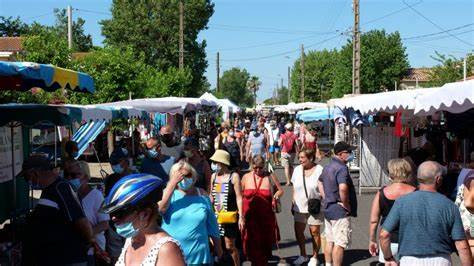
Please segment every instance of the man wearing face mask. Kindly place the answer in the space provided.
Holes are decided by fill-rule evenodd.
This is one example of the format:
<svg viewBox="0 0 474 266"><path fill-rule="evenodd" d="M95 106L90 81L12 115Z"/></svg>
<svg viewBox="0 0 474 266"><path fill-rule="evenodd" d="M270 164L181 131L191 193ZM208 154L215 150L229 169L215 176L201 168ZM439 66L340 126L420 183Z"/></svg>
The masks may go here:
<svg viewBox="0 0 474 266"><path fill-rule="evenodd" d="M320 183L318 185L323 201L322 209L325 217L325 232L327 243L324 253L325 257L326 265L342 265L344 250L348 248L351 238L351 222L350 217L357 217L357 200L354 185L349 173L349 170L346 164L355 158L351 152L357 148L342 141L335 144L334 149L334 156L329 164L325 166L319 178Z"/></svg>
<svg viewBox="0 0 474 266"><path fill-rule="evenodd" d="M145 157L143 160L140 171L142 173L146 173L151 174L158 177L167 182L169 178L168 176L171 168L175 161L175 157L170 156L162 154L161 149L162 148L161 143L157 138L152 137L146 142L145 146L146 150L145 153Z"/></svg>
<svg viewBox="0 0 474 266"><path fill-rule="evenodd" d="M161 147L161 154L171 157L178 158L181 154L184 148L184 147L183 143L178 141L175 136L174 133L173 129L168 125L164 125L166 126L161 127L160 132L160 138L159 136Z"/></svg>
<svg viewBox="0 0 474 266"><path fill-rule="evenodd" d="M38 189L42 190L41 196L29 218L26 226L25 233L28 239L25 239L23 247L25 265L87 265L87 251L88 247L95 243L91 226L85 215L78 198L68 181L60 178L47 159L41 156L36 155L28 158L23 164L23 171L21 173L34 189Z"/></svg>

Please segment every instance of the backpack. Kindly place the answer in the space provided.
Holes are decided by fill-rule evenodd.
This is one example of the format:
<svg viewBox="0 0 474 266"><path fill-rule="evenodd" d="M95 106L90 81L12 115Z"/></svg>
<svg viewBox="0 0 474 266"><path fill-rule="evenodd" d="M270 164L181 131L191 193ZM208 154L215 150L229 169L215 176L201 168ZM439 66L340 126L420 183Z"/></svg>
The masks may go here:
<svg viewBox="0 0 474 266"><path fill-rule="evenodd" d="M240 149L238 143L235 141L231 142L228 142L224 143L224 150L225 150L229 153L231 158L230 157L231 168L233 169L240 166Z"/></svg>
<svg viewBox="0 0 474 266"><path fill-rule="evenodd" d="M289 135L285 133L286 134L282 135L282 149L283 149L288 153L294 153L295 151L295 145L296 138L291 134L289 134Z"/></svg>

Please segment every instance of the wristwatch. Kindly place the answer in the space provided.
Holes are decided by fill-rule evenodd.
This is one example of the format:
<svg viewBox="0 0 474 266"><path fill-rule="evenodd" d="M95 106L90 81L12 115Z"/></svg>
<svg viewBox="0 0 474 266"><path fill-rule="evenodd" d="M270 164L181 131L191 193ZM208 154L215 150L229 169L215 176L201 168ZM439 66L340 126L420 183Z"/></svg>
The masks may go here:
<svg viewBox="0 0 474 266"><path fill-rule="evenodd" d="M393 255L388 258L384 258L385 261L393 261L394 259Z"/></svg>

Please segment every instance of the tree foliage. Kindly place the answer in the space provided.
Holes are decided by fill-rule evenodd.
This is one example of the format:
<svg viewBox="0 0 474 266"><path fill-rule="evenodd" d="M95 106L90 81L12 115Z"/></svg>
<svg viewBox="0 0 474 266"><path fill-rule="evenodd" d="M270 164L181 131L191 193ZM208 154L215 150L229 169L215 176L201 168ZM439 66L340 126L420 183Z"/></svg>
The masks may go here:
<svg viewBox="0 0 474 266"><path fill-rule="evenodd" d="M325 49L321 51L310 51L305 56L305 101L324 101L331 98L331 89L333 86L335 69L338 59L338 52L335 50L327 50ZM300 100L301 86L301 62L299 58L295 62L293 67L291 81L293 90L292 91L292 100L296 102Z"/></svg>
<svg viewBox="0 0 474 266"><path fill-rule="evenodd" d="M172 67L178 67L179 55L179 0L146 0L136 1L114 0L111 7L112 18L101 22L106 44L121 47L131 46L137 55L143 51L145 62L165 71ZM214 4L209 0L186 0L184 4L184 48L185 52L184 59L185 66L192 70L192 87L196 89L187 96L197 96L202 93L205 87L205 79L203 75L207 66L205 55L206 42L197 40L199 33L206 28L208 22L214 11Z"/></svg>
<svg viewBox="0 0 474 266"><path fill-rule="evenodd" d="M360 83L361 93L374 93L392 89L394 82L400 80L409 67L407 55L398 32L388 34L383 30L373 30L361 35L361 68L360 73L361 79ZM323 101L335 97L339 97L352 92L352 61L353 53L352 46L352 41L348 40L346 44L339 50L334 50L310 51L305 57L305 101ZM292 100L298 101L300 93L300 58L294 64L291 81L292 87Z"/></svg>
<svg viewBox="0 0 474 266"><path fill-rule="evenodd" d="M360 83L361 93L374 93L393 89L395 81L399 82L409 67L407 55L398 32L388 34L383 30L373 30L361 35L361 58ZM352 41L348 41L346 45L342 47L336 66L332 94L333 97L339 97L352 92Z"/></svg>
<svg viewBox="0 0 474 266"><path fill-rule="evenodd" d="M248 91L249 89L253 96L254 107L256 107L257 103L257 93L261 85L261 82L260 82L258 77L257 76L253 76L247 81L247 85Z"/></svg>
<svg viewBox="0 0 474 266"><path fill-rule="evenodd" d="M84 28L85 20L80 17L78 17L76 21L73 21L72 29L73 35L72 33L73 45L73 51L82 52L86 52L91 50L93 46L92 39L92 35L84 33ZM54 9L55 17L56 15L56 20L54 28L58 32L59 36L65 36L67 39L67 18L66 9Z"/></svg>
<svg viewBox="0 0 474 266"><path fill-rule="evenodd" d="M431 69L430 76L430 82L427 83L427 86L432 87L441 86L447 83L452 82L458 81L463 79L463 58L457 58L453 56L449 56L435 52L435 54L432 58L440 63ZM467 55L467 76L472 75L474 70L474 54Z"/></svg>
<svg viewBox="0 0 474 266"><path fill-rule="evenodd" d="M29 28L27 24L22 21L21 21L20 17L13 18L12 16L8 17L0 16L0 36L5 37L17 37L23 35L27 33Z"/></svg>
<svg viewBox="0 0 474 266"><path fill-rule="evenodd" d="M190 89L191 77L189 69L182 71L171 68L164 72L160 71L146 64L143 53L137 57L134 51L131 47L125 49L113 47L107 47L95 51L81 59L75 62L77 70L85 72L93 77L95 82L96 91L93 95L89 95L82 93L71 93L70 101L81 104L110 102L124 100L128 99L131 92L133 98L174 96L180 96L187 95Z"/></svg>
<svg viewBox="0 0 474 266"><path fill-rule="evenodd" d="M225 70L220 80L220 86L219 91L215 92L215 95L219 98L227 98L232 101L238 105L242 106L249 107L253 105L253 96L251 92L247 88L247 84L250 78L250 74L244 69L235 67L231 69L226 71Z"/></svg>

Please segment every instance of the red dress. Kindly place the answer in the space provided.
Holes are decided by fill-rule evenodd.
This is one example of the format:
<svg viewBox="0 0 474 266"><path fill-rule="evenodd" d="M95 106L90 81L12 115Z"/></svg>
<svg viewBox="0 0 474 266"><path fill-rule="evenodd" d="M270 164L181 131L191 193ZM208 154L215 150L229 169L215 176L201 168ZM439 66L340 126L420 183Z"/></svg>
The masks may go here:
<svg viewBox="0 0 474 266"><path fill-rule="evenodd" d="M268 265L268 261L272 255L272 247L280 237L275 214L272 209L272 194L270 190L266 189L260 189L263 177L256 188L257 189L245 189L243 192L243 214L245 218L245 227L242 233L243 250L245 255L252 264L256 266L264 265ZM255 175L254 177L254 181L256 185Z"/></svg>

